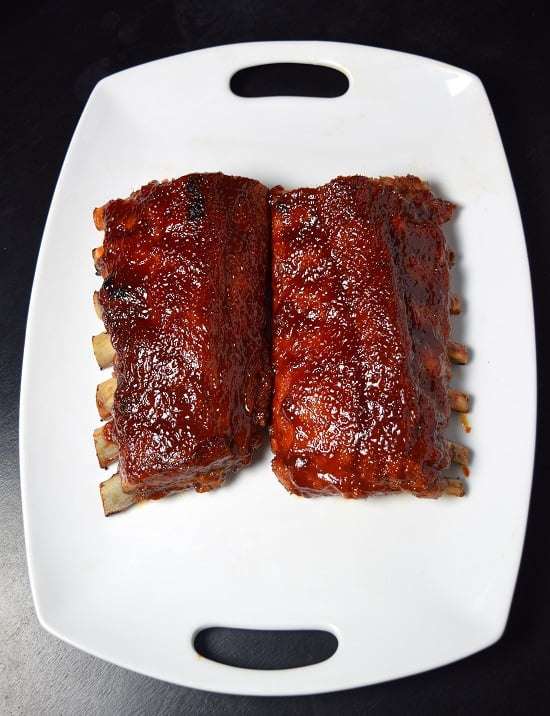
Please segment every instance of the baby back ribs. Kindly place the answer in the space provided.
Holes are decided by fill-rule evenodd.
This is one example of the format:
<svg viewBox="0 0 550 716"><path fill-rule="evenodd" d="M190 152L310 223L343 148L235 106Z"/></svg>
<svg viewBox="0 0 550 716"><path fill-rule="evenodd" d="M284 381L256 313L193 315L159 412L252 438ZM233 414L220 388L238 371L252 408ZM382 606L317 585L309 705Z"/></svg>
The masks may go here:
<svg viewBox="0 0 550 716"><path fill-rule="evenodd" d="M273 299L273 347L274 387L271 436L274 471L287 490L301 495L338 494L354 499L371 494L408 491L420 496L438 497L445 490L446 480L440 473L450 465L451 447L444 434L450 415L448 342L450 335L449 267L453 259L439 225L451 218L455 205L435 197L424 182L413 176L375 179L357 176L338 178L321 187L272 191Z"/></svg>
<svg viewBox="0 0 550 716"><path fill-rule="evenodd" d="M119 472L122 491L138 499L160 497L170 492L192 487L201 492L219 486L229 473L250 462L254 448L258 446L269 409L271 373L266 335L265 295L269 226L267 188L255 180L218 174L192 174L169 182L152 182L125 199L112 200L94 212L96 227L105 232L103 245L94 251L95 264L104 281L95 298L108 335L100 340L112 344L114 375L113 395L102 402L105 411L112 413L112 424L97 437L118 447Z"/></svg>

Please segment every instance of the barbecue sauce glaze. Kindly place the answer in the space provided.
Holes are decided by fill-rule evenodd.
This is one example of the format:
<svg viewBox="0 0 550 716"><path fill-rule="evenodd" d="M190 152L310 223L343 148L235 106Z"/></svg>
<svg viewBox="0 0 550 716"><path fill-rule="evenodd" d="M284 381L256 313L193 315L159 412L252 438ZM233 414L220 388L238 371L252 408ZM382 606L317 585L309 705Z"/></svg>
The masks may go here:
<svg viewBox="0 0 550 716"><path fill-rule="evenodd" d="M272 214L273 353L274 379L271 437L274 471L287 490L302 495L339 494L350 499L378 493L409 491L420 496L438 497L441 493L440 474L451 462L444 434L450 411L448 392L450 373L447 347L450 331L449 306L449 267L453 258L439 226L453 215L454 204L435 198L423 181L411 176L374 180L363 177L340 177L319 188L286 191L278 187L271 192Z"/></svg>
<svg viewBox="0 0 550 716"><path fill-rule="evenodd" d="M103 247L96 254L96 267L104 279L98 296L102 317L116 353L114 366L117 382L113 411L113 438L119 447L123 490L145 497L160 497L170 491L193 487L201 492L221 485L227 474L249 463L267 420L271 385L271 372L266 334L265 294L269 228L267 189L257 181L218 174L190 174L169 182L152 182L125 199L113 200L94 212L96 227L105 231Z"/></svg>

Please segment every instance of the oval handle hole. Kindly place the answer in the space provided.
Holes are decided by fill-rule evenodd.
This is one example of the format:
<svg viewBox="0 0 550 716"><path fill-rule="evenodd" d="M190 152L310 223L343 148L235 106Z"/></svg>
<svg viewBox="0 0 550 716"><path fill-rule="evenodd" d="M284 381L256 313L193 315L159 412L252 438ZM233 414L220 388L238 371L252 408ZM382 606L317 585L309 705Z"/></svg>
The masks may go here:
<svg viewBox="0 0 550 716"><path fill-rule="evenodd" d="M290 669L317 664L331 657L338 648L338 640L332 633L322 630L265 630L211 627L199 631L194 639L194 649L202 656L210 660L230 666L249 669L264 670Z"/></svg>
<svg viewBox="0 0 550 716"><path fill-rule="evenodd" d="M239 96L249 98L272 96L296 96L333 98L341 96L346 93L349 88L349 81L347 76L341 71L328 66L303 63L273 63L248 67L238 71L231 77L230 86L232 92Z"/></svg>

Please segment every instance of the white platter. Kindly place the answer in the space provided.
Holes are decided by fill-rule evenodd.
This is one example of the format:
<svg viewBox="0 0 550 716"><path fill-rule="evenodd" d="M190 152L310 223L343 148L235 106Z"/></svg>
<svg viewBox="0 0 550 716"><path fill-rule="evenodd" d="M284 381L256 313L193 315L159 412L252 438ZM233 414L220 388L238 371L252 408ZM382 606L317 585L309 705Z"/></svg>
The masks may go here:
<svg viewBox="0 0 550 716"><path fill-rule="evenodd" d="M516 197L492 111L480 81L468 72L420 57L336 42L235 44L164 59L105 78L93 91L68 150L45 227L29 312L22 381L20 437L23 504L29 569L37 614L44 628L79 648L130 669L182 685L231 693L272 695L322 692L360 686L425 670L462 658L497 641L505 628L522 549L532 477L536 406L534 333L529 270ZM94 401L95 386L102 378L91 352L90 337L101 329L90 302L99 280L94 274L90 251L102 241L92 222L92 209L111 198L123 197L150 180L176 177L192 171L219 171L253 177L269 185L318 185L340 174L388 175L414 173L430 181L435 191L459 204L458 213L445 231L457 256L454 281L464 300L464 313L454 321L455 337L471 347L471 364L456 370L454 384L472 394L471 432L459 437L473 450L468 495L462 499L420 500L406 495L354 502L328 498L307 500L289 496L272 475L268 450L223 489L203 496L189 493L143 505L108 519L103 516L97 485L106 476L97 466L91 436L98 422ZM210 626L265 628L322 628L335 634L339 644L334 656L316 665L274 672L235 668L198 657L191 642L198 629ZM347 94L335 99L284 97L245 99L231 94L228 80L240 68L270 62L311 62L341 69L351 81Z"/></svg>

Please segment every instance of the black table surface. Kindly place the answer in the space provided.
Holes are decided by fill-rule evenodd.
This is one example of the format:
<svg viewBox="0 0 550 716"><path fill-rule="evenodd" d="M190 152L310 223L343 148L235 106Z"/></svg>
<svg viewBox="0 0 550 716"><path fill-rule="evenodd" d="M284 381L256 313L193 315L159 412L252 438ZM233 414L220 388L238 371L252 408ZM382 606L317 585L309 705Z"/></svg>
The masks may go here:
<svg viewBox="0 0 550 716"><path fill-rule="evenodd" d="M550 696L550 542L548 524L550 502L549 461L541 447L548 425L544 355L548 332L549 245L545 221L550 207L550 178L546 167L550 146L549 62L547 52L550 13L545 2L489 0L475 4L453 0L374 0L321 3L310 0L211 2L205 0L59 1L14 3L3 9L0 25L1 150L0 235L1 388L0 443L0 713L5 714L449 714L547 714L546 697ZM176 686L125 670L77 650L41 629L34 612L27 571L20 497L18 454L18 405L26 316L36 258L51 197L71 135L93 86L101 77L143 62L206 47L245 41L314 39L350 42L419 54L467 69L481 78L492 104L515 184L525 232L532 277L538 349L539 416L533 490L523 557L508 623L501 640L484 651L434 671L350 691L298 697L267 698L223 695ZM510 366L510 420L522 419L514 413L514 365Z"/></svg>

